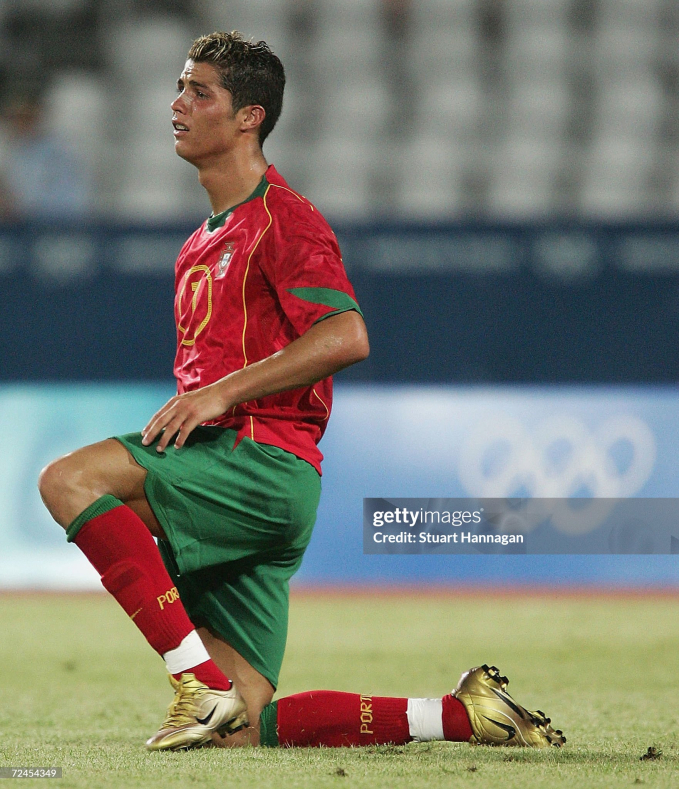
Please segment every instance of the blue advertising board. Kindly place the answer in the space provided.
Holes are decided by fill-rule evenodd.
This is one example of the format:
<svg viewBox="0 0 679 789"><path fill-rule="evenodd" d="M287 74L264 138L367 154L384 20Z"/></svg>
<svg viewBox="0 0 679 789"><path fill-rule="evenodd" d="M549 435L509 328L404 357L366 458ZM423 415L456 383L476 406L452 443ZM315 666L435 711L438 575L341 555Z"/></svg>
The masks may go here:
<svg viewBox="0 0 679 789"><path fill-rule="evenodd" d="M324 453L323 493L315 532L296 584L490 584L654 586L679 584L679 563L675 555L365 555L363 547L363 498L432 499L475 497L566 498L570 497L633 498L675 498L679 473L679 390L669 387L473 387L356 385L337 386L334 412L321 447ZM19 384L0 386L0 429L4 448L0 460L0 588L100 588L97 576L44 509L35 484L40 469L54 457L113 434L138 430L174 390L170 384Z"/></svg>
<svg viewBox="0 0 679 789"><path fill-rule="evenodd" d="M672 383L679 380L679 226L674 222L636 223L461 223L433 225L406 223L337 227L343 256L369 329L372 351L369 360L342 373L345 382L386 383ZM153 382L170 376L177 341L172 309L174 260L193 227L28 224L0 226L0 309L7 331L0 333L0 381L144 381Z"/></svg>

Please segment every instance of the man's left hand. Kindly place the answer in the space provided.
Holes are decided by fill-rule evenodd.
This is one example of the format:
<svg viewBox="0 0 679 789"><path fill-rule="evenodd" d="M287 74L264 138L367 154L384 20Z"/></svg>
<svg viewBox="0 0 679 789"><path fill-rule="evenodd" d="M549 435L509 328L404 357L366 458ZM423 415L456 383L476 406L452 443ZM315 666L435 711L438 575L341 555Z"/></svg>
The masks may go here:
<svg viewBox="0 0 679 789"><path fill-rule="evenodd" d="M352 310L332 316L313 325L308 331L281 350L264 359L248 365L201 389L175 396L156 413L142 432L144 445L149 445L162 433L157 450L162 453L176 433L175 448L181 448L192 430L203 422L219 417L236 405L273 394L304 386L309 386L368 356L369 346L364 321L358 313Z"/></svg>
<svg viewBox="0 0 679 789"><path fill-rule="evenodd" d="M157 449L159 453L165 451L173 436L177 434L174 444L176 449L180 449L193 429L204 422L218 417L225 413L229 405L224 396L222 389L218 382L197 390L172 397L153 417L142 431L142 444L149 445L160 435Z"/></svg>

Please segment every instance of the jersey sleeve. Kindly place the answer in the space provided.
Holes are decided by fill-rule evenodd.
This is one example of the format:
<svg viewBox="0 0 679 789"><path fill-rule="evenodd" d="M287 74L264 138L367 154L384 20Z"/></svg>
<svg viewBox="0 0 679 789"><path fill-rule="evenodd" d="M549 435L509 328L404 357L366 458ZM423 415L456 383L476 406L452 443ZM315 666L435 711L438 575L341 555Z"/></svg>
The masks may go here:
<svg viewBox="0 0 679 789"><path fill-rule="evenodd" d="M308 204L303 204L282 222L278 216L272 218L272 243L263 262L263 267L265 275L274 288L281 306L287 317L300 335L307 331L314 324L336 314L352 310L362 313L345 271L336 237L320 214Z"/></svg>

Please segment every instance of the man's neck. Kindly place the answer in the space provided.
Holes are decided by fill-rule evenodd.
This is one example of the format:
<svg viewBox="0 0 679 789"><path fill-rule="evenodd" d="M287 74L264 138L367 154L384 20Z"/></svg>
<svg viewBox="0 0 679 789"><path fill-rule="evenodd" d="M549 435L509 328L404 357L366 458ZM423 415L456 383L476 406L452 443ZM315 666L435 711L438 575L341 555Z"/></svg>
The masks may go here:
<svg viewBox="0 0 679 789"><path fill-rule="evenodd" d="M214 216L246 200L258 186L268 166L260 149L256 152L247 152L246 156L243 151L233 153L198 167L200 183L207 191Z"/></svg>

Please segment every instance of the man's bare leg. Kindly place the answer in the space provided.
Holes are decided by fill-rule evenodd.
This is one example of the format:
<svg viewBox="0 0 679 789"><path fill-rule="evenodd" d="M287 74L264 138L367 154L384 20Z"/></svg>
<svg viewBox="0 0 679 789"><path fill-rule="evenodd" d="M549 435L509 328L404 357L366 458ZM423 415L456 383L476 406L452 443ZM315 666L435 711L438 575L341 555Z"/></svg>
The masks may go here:
<svg viewBox="0 0 679 789"><path fill-rule="evenodd" d="M192 704L173 703L163 726L146 744L150 751L193 747L209 742L213 731L237 729L247 721L245 701L231 681L213 662L187 614L151 535L164 536L145 498L144 487L146 473L121 443L110 439L66 455L50 464L40 475L39 489L47 508L89 560L101 577L103 586L112 594L158 654L162 656L176 681L177 695Z"/></svg>
<svg viewBox="0 0 679 789"><path fill-rule="evenodd" d="M161 538L165 536L146 499L144 485L147 471L138 465L128 450L116 439L108 439L77 450L50 463L41 473L38 485L43 500L55 521L65 529L88 507L104 495L113 495L133 510L143 521L153 536Z"/></svg>
<svg viewBox="0 0 679 789"><path fill-rule="evenodd" d="M248 711L249 727L223 738L213 733L213 743L219 747L240 747L250 745L259 745L259 717L262 709L270 703L274 694L274 689L268 680L248 663L239 653L222 638L206 628L200 627L198 632L212 659L226 676L231 678L239 689L246 702Z"/></svg>
<svg viewBox="0 0 679 789"><path fill-rule="evenodd" d="M260 716L259 742L268 747L338 747L425 742L437 740L499 746L517 746L543 748L560 747L566 742L563 733L551 726L550 720L540 711L533 712L524 708L514 700L507 690L508 681L495 666L483 665L465 671L453 692L437 698L382 697L366 694L319 690L304 692L280 698L263 710Z"/></svg>

